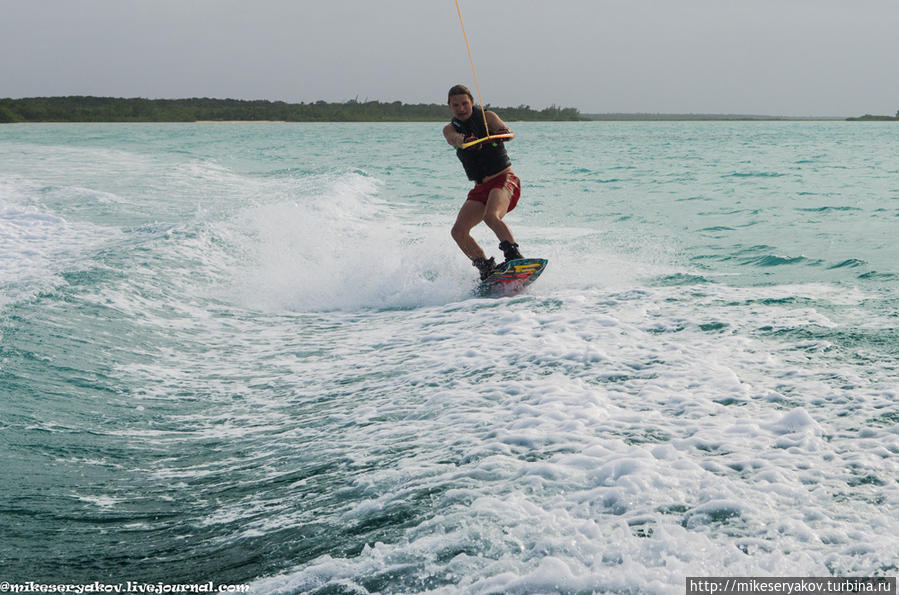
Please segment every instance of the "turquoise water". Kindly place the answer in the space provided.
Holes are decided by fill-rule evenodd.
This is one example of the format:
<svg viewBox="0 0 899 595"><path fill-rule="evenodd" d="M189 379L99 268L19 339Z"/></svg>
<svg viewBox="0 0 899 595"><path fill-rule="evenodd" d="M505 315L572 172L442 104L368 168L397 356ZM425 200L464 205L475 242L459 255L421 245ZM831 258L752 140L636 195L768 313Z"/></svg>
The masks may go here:
<svg viewBox="0 0 899 595"><path fill-rule="evenodd" d="M680 593L686 576L896 575L899 567L899 251L899 134L891 123L799 122L584 123L518 123L509 150L525 190L519 207L507 218L525 255L550 259L548 270L523 296L497 300L471 299L475 272L451 241L448 231L468 185L437 124L289 124L279 123L3 125L0 137L0 581L247 583L257 592L312 593ZM474 235L496 257L495 239L481 226Z"/></svg>

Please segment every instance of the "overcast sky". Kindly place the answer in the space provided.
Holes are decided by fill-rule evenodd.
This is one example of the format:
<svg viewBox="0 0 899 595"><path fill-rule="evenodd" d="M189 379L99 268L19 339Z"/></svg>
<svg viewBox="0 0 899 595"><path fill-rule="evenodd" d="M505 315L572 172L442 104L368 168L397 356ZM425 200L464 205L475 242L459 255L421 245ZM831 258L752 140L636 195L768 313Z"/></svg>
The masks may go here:
<svg viewBox="0 0 899 595"><path fill-rule="evenodd" d="M460 0L484 102L497 106L516 105L576 107L583 112L713 113L830 116L895 113L899 108L899 0ZM0 0L0 97L75 95L164 98L205 97L300 101L365 99L443 104L447 88L458 81L475 89L454 0Z"/></svg>

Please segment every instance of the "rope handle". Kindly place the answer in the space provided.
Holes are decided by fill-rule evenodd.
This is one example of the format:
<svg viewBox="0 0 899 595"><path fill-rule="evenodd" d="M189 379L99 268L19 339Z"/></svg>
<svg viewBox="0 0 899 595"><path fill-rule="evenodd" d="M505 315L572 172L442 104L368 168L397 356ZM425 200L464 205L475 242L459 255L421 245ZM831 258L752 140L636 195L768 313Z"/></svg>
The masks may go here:
<svg viewBox="0 0 899 595"><path fill-rule="evenodd" d="M462 149L466 149L470 147L486 141L504 139L509 139L514 138L514 134L510 133L503 133L501 134L489 135L485 137L464 143L461 146Z"/></svg>

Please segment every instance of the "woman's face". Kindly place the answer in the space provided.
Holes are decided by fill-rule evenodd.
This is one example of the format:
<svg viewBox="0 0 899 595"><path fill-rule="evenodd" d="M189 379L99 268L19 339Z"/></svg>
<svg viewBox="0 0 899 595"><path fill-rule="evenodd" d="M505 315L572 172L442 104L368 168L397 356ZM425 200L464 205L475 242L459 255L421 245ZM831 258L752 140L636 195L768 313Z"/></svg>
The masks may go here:
<svg viewBox="0 0 899 595"><path fill-rule="evenodd" d="M473 104L471 98L465 94L459 95L451 95L449 102L449 106L455 118L461 121L469 120L473 112Z"/></svg>

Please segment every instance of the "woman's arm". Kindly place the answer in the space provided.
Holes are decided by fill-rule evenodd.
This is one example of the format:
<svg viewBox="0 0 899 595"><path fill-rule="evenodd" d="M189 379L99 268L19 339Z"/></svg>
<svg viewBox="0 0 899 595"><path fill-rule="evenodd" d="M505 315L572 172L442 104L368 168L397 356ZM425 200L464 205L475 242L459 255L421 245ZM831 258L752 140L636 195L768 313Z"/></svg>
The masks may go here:
<svg viewBox="0 0 899 595"><path fill-rule="evenodd" d="M451 122L444 127L443 132L445 138L450 145L456 148L460 148L464 142L464 135L456 130Z"/></svg>
<svg viewBox="0 0 899 595"><path fill-rule="evenodd" d="M506 134L504 133L512 134L512 137L505 139L506 141L514 139L514 134L496 113L491 111L486 111L487 126L491 134Z"/></svg>

